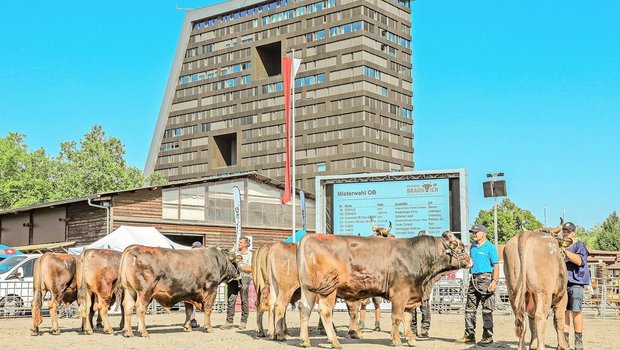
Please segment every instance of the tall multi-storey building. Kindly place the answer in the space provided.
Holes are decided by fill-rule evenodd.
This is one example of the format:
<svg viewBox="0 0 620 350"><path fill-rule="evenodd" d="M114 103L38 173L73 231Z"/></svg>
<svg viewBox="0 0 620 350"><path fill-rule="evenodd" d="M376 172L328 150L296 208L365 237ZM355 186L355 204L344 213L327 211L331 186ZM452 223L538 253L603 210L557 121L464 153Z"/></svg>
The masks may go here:
<svg viewBox="0 0 620 350"><path fill-rule="evenodd" d="M284 54L303 59L295 80L296 186L310 191L314 191L314 178L319 175L413 170L413 152L411 14L409 0L279 0L275 1L233 0L187 12L185 18L145 168L147 174L156 170L171 181L190 179L210 175L255 170L271 178L282 180L284 176L285 145L284 97L281 58Z"/></svg>

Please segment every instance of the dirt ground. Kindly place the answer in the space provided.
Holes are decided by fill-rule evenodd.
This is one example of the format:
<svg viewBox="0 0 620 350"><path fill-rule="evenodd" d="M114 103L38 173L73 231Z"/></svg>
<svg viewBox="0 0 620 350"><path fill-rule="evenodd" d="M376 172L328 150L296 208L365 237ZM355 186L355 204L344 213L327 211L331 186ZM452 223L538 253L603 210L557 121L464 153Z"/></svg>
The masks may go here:
<svg viewBox="0 0 620 350"><path fill-rule="evenodd" d="M99 331L90 336L79 333L80 320L76 319L60 319L61 335L57 336L51 335L51 322L46 316L41 327L42 335L35 337L30 336L31 318L0 319L0 348L23 349L149 349L197 349L205 347L212 349L291 349L298 348L299 317L296 311L288 311L289 327L294 335L285 342L280 343L253 337L255 330L255 313L251 313L247 330L220 330L219 326L225 321L225 313L214 313L212 319L216 329L210 334L204 333L201 329L188 333L182 331L181 323L184 319L184 313L174 312L170 314L148 315L146 321L150 336L146 338L137 337L125 338L118 332L114 335L106 335ZM431 339L418 341L416 347L420 349L476 349L476 346L455 344L454 340L463 335L463 315L455 314L432 314ZM389 314L384 314L381 321L382 332L365 331L363 335L365 339L355 340L347 338L348 315L344 312L334 312L339 339L345 349L389 348L391 344L388 328L390 324ZM584 339L586 349L620 349L620 320L587 318ZM495 314L495 345L485 349L516 349L517 344L513 329L513 317L505 314ZM313 347L329 348L326 336L320 336L316 330L317 314L311 316L310 336ZM547 324L547 345L555 349L556 344L551 317ZM111 316L112 325L118 325L121 316ZM374 325L374 315L369 314L366 325ZM481 335L481 319L478 317L478 340ZM199 324L203 324L203 313L197 313ZM239 314L236 314L235 323L239 324ZM134 315L132 319L135 331L136 320Z"/></svg>

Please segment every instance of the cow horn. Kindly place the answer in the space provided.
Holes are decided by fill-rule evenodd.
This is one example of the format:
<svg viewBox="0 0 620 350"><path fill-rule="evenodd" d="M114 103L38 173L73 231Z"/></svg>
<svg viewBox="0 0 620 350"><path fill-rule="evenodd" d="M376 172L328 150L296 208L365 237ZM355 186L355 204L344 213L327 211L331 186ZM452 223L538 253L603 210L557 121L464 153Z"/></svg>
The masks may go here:
<svg viewBox="0 0 620 350"><path fill-rule="evenodd" d="M386 233L389 234L390 234L392 226L392 224L390 220L389 222L389 226L386 230Z"/></svg>
<svg viewBox="0 0 620 350"><path fill-rule="evenodd" d="M556 227L550 230L551 233L553 234L557 234L562 230L563 224L564 223L563 218L560 218L560 224Z"/></svg>
<svg viewBox="0 0 620 350"><path fill-rule="evenodd" d="M370 219L371 221L371 227L373 232L374 232L378 229L377 228L374 223L374 219L371 215Z"/></svg>

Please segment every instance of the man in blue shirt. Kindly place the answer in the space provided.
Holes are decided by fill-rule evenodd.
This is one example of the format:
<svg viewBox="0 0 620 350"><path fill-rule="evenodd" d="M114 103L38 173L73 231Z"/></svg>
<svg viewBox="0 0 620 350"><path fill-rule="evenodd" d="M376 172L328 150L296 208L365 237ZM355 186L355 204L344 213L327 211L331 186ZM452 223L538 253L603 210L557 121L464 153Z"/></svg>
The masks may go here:
<svg viewBox="0 0 620 350"><path fill-rule="evenodd" d="M587 265L587 258L589 254L586 246L582 241L575 239L575 234L576 226L570 222L566 222L562 228L562 236L565 242L573 242L567 247L561 247L566 262L568 281L568 285L567 289L568 297L567 310L565 314L565 330L570 330L571 313L575 333L574 346L575 350L579 350L583 349L583 343L582 339L583 325L582 306L584 295L584 286L590 285L590 272ZM567 344L569 340L569 332L565 332L564 334Z"/></svg>
<svg viewBox="0 0 620 350"><path fill-rule="evenodd" d="M456 341L459 343L471 344L475 343L475 335L476 313L479 304L482 303L483 334L481 340L478 344L483 346L493 343L493 311L495 307L495 295L494 295L499 277L499 260L496 247L487 239L488 228L483 225L475 225L469 231L473 236L474 242L470 249L470 254L473 262L465 309L465 332L464 337Z"/></svg>

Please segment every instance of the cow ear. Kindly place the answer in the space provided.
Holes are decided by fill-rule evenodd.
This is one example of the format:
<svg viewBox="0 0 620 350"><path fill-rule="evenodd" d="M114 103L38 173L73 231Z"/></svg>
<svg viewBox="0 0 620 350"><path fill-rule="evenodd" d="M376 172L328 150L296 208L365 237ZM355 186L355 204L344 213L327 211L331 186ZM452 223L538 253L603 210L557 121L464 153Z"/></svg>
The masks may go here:
<svg viewBox="0 0 620 350"><path fill-rule="evenodd" d="M443 238L450 242L455 241L457 241L457 239L454 234L450 231L445 231L442 235Z"/></svg>

